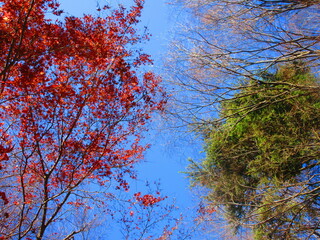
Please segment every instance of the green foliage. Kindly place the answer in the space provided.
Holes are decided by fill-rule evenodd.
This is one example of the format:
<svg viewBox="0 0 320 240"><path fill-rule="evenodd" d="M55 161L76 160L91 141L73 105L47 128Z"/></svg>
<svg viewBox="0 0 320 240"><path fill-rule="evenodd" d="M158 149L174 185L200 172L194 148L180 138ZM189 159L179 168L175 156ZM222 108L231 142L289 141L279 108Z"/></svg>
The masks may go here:
<svg viewBox="0 0 320 240"><path fill-rule="evenodd" d="M260 82L249 81L241 86L241 90L230 99L224 101L221 105L220 116L222 120L206 137L206 146L207 158L196 168L195 163L191 166L189 175L195 184L199 184L209 188L210 192L207 197L210 202L225 211L225 216L235 229L245 226L253 228L255 239L300 239L309 236L320 236L319 217L315 213L319 211L320 197L319 161L320 103L319 86L316 79L301 62L278 67L276 74L262 73Z"/></svg>

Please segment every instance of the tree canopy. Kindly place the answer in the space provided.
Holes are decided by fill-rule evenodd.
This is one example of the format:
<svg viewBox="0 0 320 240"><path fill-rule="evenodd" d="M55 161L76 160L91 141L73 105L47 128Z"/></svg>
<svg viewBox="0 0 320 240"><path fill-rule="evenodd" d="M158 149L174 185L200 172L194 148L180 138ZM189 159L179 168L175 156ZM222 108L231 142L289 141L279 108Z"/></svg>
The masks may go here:
<svg viewBox="0 0 320 240"><path fill-rule="evenodd" d="M178 126L187 126L195 133L204 136L205 151L208 156L200 164L192 160L189 171L193 184L199 184L207 188L204 193L208 202L222 212L233 228L240 231L249 228L257 239L299 239L319 237L318 219L319 201L318 191L319 183L318 169L319 141L319 55L320 44L319 31L319 0L268 0L191 0L177 1L179 5L188 12L189 21L172 44L172 52L169 66L175 93L172 98L172 106L169 110Z"/></svg>
<svg viewBox="0 0 320 240"><path fill-rule="evenodd" d="M318 80L303 63L296 63L279 66L275 74L260 73L262 82L248 81L239 87L239 91L232 97L225 100L222 104L218 123L214 126L204 130L207 158L200 164L193 162L190 166L189 174L194 184L199 184L209 189L209 193L206 197L212 205L224 212L226 218L235 230L248 227L253 230L256 239L289 239L316 238L320 236L319 218L320 182L319 174L320 140L319 136L320 116L320 100Z"/></svg>
<svg viewBox="0 0 320 240"><path fill-rule="evenodd" d="M103 6L97 10L99 14L80 17L65 16L56 0L2 0L0 4L1 8L0 17L0 155L0 239L71 239L90 230L105 220L105 216L112 218L114 209L108 205L114 197L111 189L121 189L125 191L129 189L127 178L136 178L133 168L142 158L144 152L149 145L141 142L143 132L147 130L145 123L150 121L152 113L163 108L165 101L165 94L159 84L161 79L152 72L147 71L142 67L151 63L151 57L135 46L148 39L148 34L140 33L137 27L143 6L143 0L135 0L128 9L122 6L110 10L110 6ZM159 193L154 195L140 193L139 198L130 198L126 202L128 207L139 204L143 207L155 207L164 199ZM142 237L153 226L151 218L137 221L146 225L137 236Z"/></svg>
<svg viewBox="0 0 320 240"><path fill-rule="evenodd" d="M283 1L270 1L256 0L252 1L240 0L191 0L181 1L177 0L189 14L190 18L185 27L181 29L179 37L172 44L172 52L169 72L174 73L172 83L178 93L174 95L175 105L171 110L174 115L178 115L180 122L201 129L203 125L211 124L213 112L219 111L219 102L231 97L237 92L241 82L250 80L261 81L260 73L264 71L274 74L278 64L291 63L295 61L302 61L308 64L312 72L319 73L319 51L320 47L319 34L319 5L320 1L297 1L293 0Z"/></svg>

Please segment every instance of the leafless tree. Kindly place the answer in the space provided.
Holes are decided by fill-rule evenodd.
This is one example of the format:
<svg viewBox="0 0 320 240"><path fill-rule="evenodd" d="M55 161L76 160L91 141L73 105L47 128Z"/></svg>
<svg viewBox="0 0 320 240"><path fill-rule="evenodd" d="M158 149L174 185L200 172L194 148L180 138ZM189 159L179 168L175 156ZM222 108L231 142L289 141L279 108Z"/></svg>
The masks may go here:
<svg viewBox="0 0 320 240"><path fill-rule="evenodd" d="M244 82L253 80L259 83L263 82L261 75L276 71L276 66L290 62L296 64L300 62L307 63L314 74L318 74L320 51L320 10L320 1L316 0L305 1L291 0L276 0L272 1L260 0L251 1L243 0L189 0L185 1L178 1L189 14L191 20L182 29L176 41L172 44L172 53L169 62L169 68L173 75L172 81L175 86L173 95L174 103L171 110L174 115L180 119L180 123L192 125L196 128L212 123L213 112L219 111L219 104L239 91Z"/></svg>

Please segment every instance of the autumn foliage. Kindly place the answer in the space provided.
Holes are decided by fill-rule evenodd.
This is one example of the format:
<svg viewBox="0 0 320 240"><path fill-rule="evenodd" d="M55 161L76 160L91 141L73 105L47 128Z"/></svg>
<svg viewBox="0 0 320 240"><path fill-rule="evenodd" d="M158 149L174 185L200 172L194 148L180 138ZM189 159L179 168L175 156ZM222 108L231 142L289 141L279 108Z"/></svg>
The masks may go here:
<svg viewBox="0 0 320 240"><path fill-rule="evenodd" d="M153 205L163 200L164 198L159 197L155 197L152 195L148 194L141 196L141 192L137 192L139 193L135 193L134 195L136 199L139 203L140 204L146 207L149 206Z"/></svg>
<svg viewBox="0 0 320 240"><path fill-rule="evenodd" d="M152 62L148 55L142 53L136 45L147 39L148 35L140 35L135 28L143 6L143 0L135 0L134 6L127 10L121 7L105 17L86 15L81 18L69 16L62 19L58 1L52 0L3 0L0 4L1 8L0 17L0 119L1 154L0 161L0 200L2 204L0 212L0 236L5 239L69 239L74 235L85 229L85 225L57 233L46 230L61 219L68 206L87 206L92 196L87 192L82 191L83 184L96 183L103 185L115 179L120 187L129 188L124 175L132 175L132 168L136 162L140 160L146 147L140 143L142 130L146 130L144 126L151 116L152 112L162 108L164 103L164 95L159 85L160 79L151 72L143 72L140 68ZM140 201L145 205L150 205L162 199L143 196ZM105 5L104 12L112 11Z"/></svg>

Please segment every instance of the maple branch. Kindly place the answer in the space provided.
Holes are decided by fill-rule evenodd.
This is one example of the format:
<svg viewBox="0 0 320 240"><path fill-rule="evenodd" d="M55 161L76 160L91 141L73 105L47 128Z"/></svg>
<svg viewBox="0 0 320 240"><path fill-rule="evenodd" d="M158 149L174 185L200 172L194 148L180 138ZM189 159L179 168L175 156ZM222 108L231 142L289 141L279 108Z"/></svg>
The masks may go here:
<svg viewBox="0 0 320 240"><path fill-rule="evenodd" d="M17 49L16 48L16 53L12 60L11 59L11 55L13 54L14 46L15 48L16 39L14 38L12 39L6 61L4 69L1 71L0 76L2 75L1 86L0 90L0 94L2 95L5 87L6 77L7 74L9 74L9 68L14 65L18 58L18 55L19 51L21 48L25 33L25 32L27 29L27 23L33 8L35 4L35 0L31 0L30 3L27 13L25 17L21 28L21 32Z"/></svg>

